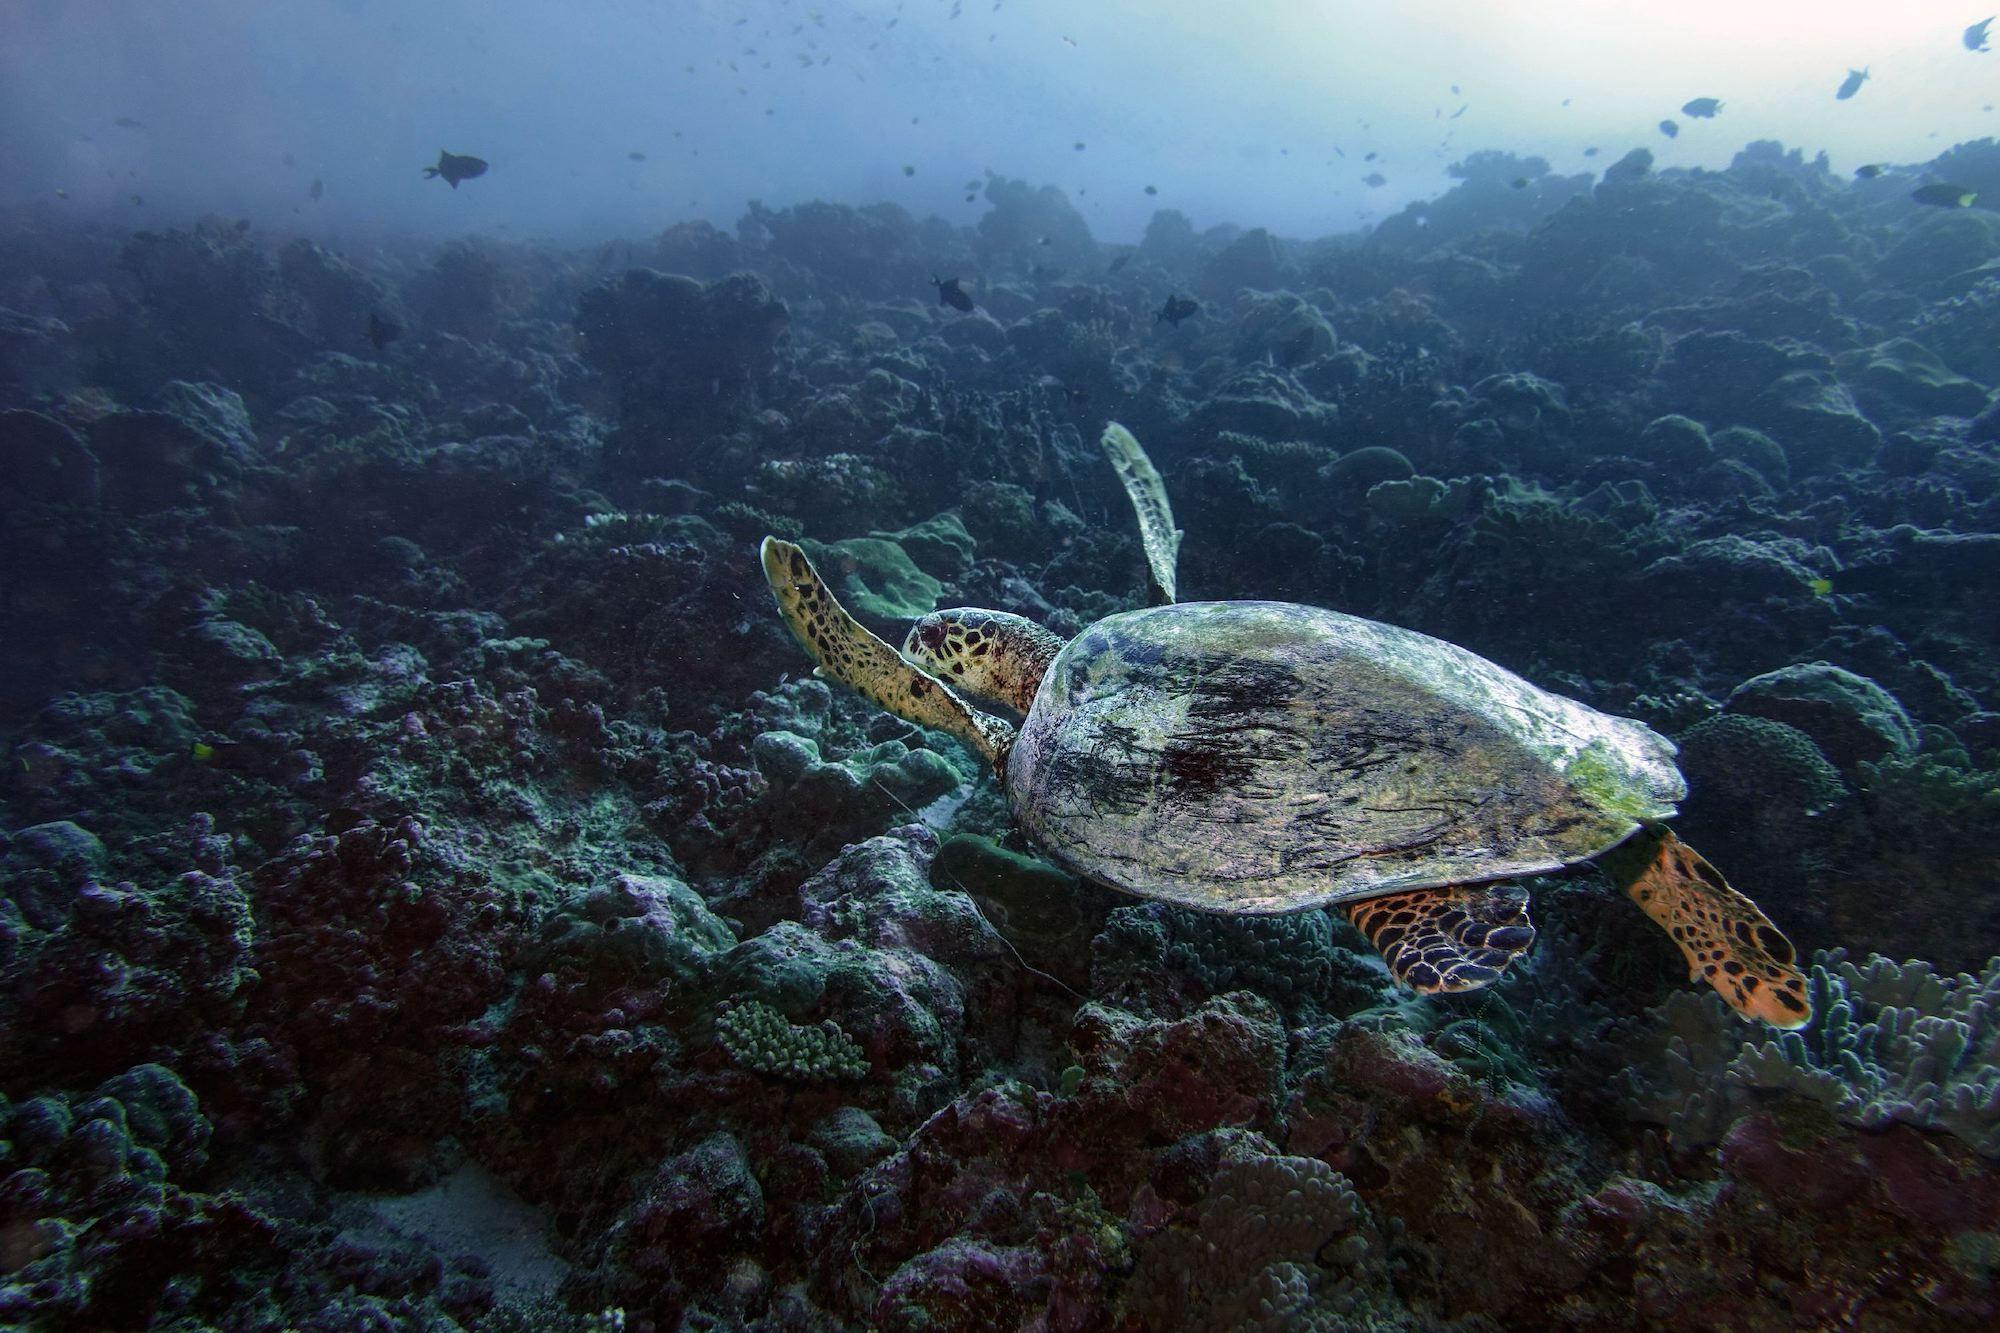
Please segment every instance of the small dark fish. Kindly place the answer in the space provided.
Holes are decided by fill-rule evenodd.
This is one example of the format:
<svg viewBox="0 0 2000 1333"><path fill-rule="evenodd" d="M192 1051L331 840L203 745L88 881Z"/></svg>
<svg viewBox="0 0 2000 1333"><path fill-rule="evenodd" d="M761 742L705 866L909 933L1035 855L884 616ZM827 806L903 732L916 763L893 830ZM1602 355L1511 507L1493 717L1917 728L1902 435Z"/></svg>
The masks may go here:
<svg viewBox="0 0 2000 1333"><path fill-rule="evenodd" d="M378 351L402 336L403 330L400 326L381 317L376 312L370 312L365 335Z"/></svg>
<svg viewBox="0 0 2000 1333"><path fill-rule="evenodd" d="M251 219L246 217L237 219L234 225L234 229L238 234L245 233L251 230L252 224Z"/></svg>
<svg viewBox="0 0 2000 1333"><path fill-rule="evenodd" d="M1572 99L1567 97L1561 100L1560 105L1565 108L1571 105Z"/></svg>
<svg viewBox="0 0 2000 1333"><path fill-rule="evenodd" d="M1131 258L1130 253L1117 255L1111 262L1106 270L1107 274L1116 274L1125 267Z"/></svg>
<svg viewBox="0 0 2000 1333"><path fill-rule="evenodd" d="M1593 157L1597 156L1600 150L1595 145L1584 149L1582 155L1587 158Z"/></svg>
<svg viewBox="0 0 2000 1333"><path fill-rule="evenodd" d="M145 201L142 195L135 193L130 196L130 202L135 206L143 206Z"/></svg>
<svg viewBox="0 0 2000 1333"><path fill-rule="evenodd" d="M1528 177L1517 177L1511 183L1512 188L1518 190L1526 189L1530 183Z"/></svg>
<svg viewBox="0 0 2000 1333"><path fill-rule="evenodd" d="M1082 141L1078 141L1073 144L1073 150L1078 152L1085 151L1087 145Z"/></svg>
<svg viewBox="0 0 2000 1333"><path fill-rule="evenodd" d="M1379 188L1386 185L1389 180L1379 172L1374 172L1362 178L1362 183L1371 188Z"/></svg>
<svg viewBox="0 0 2000 1333"><path fill-rule="evenodd" d="M487 171L489 163L475 156L456 154L441 150L437 166L423 168L424 179L443 178L455 191L460 181L479 177Z"/></svg>
<svg viewBox="0 0 2000 1333"><path fill-rule="evenodd" d="M1372 162L1376 160L1379 155L1377 151L1369 151L1364 158L1364 162Z"/></svg>
<svg viewBox="0 0 2000 1333"><path fill-rule="evenodd" d="M144 127L141 121L128 116L120 116L113 122L116 127L130 129L139 129Z"/></svg>
<svg viewBox="0 0 2000 1333"><path fill-rule="evenodd" d="M311 183L308 193L310 199L317 201L322 198L324 191L322 179L316 178Z"/></svg>
<svg viewBox="0 0 2000 1333"><path fill-rule="evenodd" d="M906 164L902 168L902 172L905 177L913 177L916 173L916 169L914 165Z"/></svg>
<svg viewBox="0 0 2000 1333"><path fill-rule="evenodd" d="M1856 168L1854 174L1858 179L1867 180L1872 180L1882 175L1885 169L1885 165L1870 163Z"/></svg>
<svg viewBox="0 0 2000 1333"><path fill-rule="evenodd" d="M1452 95L1460 95L1461 89L1459 85L1455 84L1450 86L1450 91Z"/></svg>
<svg viewBox="0 0 2000 1333"><path fill-rule="evenodd" d="M1910 197L1916 202L1930 206L1953 208L1966 208L1971 206L1977 198L1977 192L1960 185L1945 183L1932 183L1920 187L1912 192Z"/></svg>
<svg viewBox="0 0 2000 1333"><path fill-rule="evenodd" d="M1144 187L1144 193L1150 196L1155 196L1159 193L1156 186L1149 184Z"/></svg>
<svg viewBox="0 0 2000 1333"><path fill-rule="evenodd" d="M1469 108L1469 104L1463 104L1447 118L1455 120L1463 116Z"/></svg>
<svg viewBox="0 0 2000 1333"><path fill-rule="evenodd" d="M1052 244L1052 237L1045 235L1039 238L1037 242L1038 246L1046 247Z"/></svg>
<svg viewBox="0 0 2000 1333"><path fill-rule="evenodd" d="M1996 16L1974 24L1965 29L1962 35L1963 45L1970 51L1983 52L1988 50L1988 31Z"/></svg>
<svg viewBox="0 0 2000 1333"><path fill-rule="evenodd" d="M1170 295L1156 316L1155 324L1164 321L1176 327L1185 319L1197 313L1200 308L1199 303L1192 298L1175 295Z"/></svg>
<svg viewBox="0 0 2000 1333"><path fill-rule="evenodd" d="M941 279L934 277L931 281L938 291L940 304L949 306L962 312L972 312L975 308L974 299L961 287L959 278Z"/></svg>
<svg viewBox="0 0 2000 1333"><path fill-rule="evenodd" d="M628 159L635 162L642 162L646 160L646 154L636 150L627 153Z"/></svg>
<svg viewBox="0 0 2000 1333"><path fill-rule="evenodd" d="M1679 132L1679 127L1677 123L1669 118L1659 122L1658 128L1663 135L1670 138L1676 138Z"/></svg>
<svg viewBox="0 0 2000 1333"><path fill-rule="evenodd" d="M1682 113L1692 118L1703 119L1714 118L1723 106L1721 101L1712 97L1703 97L1690 100L1681 107Z"/></svg>
<svg viewBox="0 0 2000 1333"><path fill-rule="evenodd" d="M1870 76L1868 68L1857 70L1850 70L1836 92L1835 96L1837 100L1848 100L1855 96Z"/></svg>
<svg viewBox="0 0 2000 1333"><path fill-rule="evenodd" d="M978 202L976 194L967 194L965 197L965 202L970 204Z"/></svg>

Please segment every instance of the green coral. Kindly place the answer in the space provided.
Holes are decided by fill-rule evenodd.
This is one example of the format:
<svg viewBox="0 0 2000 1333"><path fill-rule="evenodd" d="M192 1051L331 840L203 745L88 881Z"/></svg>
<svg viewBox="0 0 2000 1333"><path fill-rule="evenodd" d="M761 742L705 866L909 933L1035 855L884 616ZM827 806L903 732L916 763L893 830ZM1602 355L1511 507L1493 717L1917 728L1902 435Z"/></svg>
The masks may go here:
<svg viewBox="0 0 2000 1333"><path fill-rule="evenodd" d="M1692 800L1753 809L1769 806L1811 814L1819 813L1838 803L1848 791L1838 771L1804 731L1785 723L1743 714L1723 714L1691 727L1680 739L1682 768L1689 774Z"/></svg>
<svg viewBox="0 0 2000 1333"><path fill-rule="evenodd" d="M870 1065L860 1046L831 1019L812 1026L791 1024L780 1011L765 1002L753 1000L731 1006L717 1021L718 1038L733 1060L746 1069L794 1081L809 1082L865 1078Z"/></svg>
<svg viewBox="0 0 2000 1333"><path fill-rule="evenodd" d="M902 547L895 542L876 537L862 537L827 544L807 539L802 545L833 588L842 602L860 618L903 622L919 618L935 608L942 590L942 582L921 570Z"/></svg>

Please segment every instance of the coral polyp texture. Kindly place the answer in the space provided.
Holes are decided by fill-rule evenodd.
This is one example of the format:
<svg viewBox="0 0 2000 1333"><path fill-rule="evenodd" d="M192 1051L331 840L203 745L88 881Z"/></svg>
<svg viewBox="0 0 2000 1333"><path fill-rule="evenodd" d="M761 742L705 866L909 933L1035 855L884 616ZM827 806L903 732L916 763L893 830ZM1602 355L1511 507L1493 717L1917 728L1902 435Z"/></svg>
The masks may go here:
<svg viewBox="0 0 2000 1333"><path fill-rule="evenodd" d="M587 248L476 237L352 244L206 217L133 228L32 207L0 213L0 1325L35 1330L1255 1329L1976 1328L2000 1313L2000 408L1998 144L1857 182L1767 141L1701 172L1610 149L1597 178L1500 152L1462 158L1444 193L1357 233L1303 239L1162 210L1116 244L1057 186L988 174L963 225L889 204L798 203ZM1675 743L1688 790L1673 827L1796 944L1813 1016L1794 1032L1747 1021L1688 978L1689 961L1591 864L1532 879L1533 937L1495 922L1513 966L1483 991L1411 992L1338 910L1237 917L1126 896L1090 879L1089 845L1058 866L1012 818L1003 777L961 739L878 710L806 657L772 602L758 548L801 553L862 628L890 645L938 624L939 672L1002 618L923 619L960 606L1035 622L1053 645L1156 599L1176 531L1181 602L1288 601L1423 632ZM1118 420L1173 498L1144 527L1098 441ZM1198 781L1213 725L1150 715ZM495 149L492 171L427 199L475 208L518 170ZM1970 209L1910 201L1927 172L1979 190ZM1019 707L980 733L1004 771ZM1166 646L1145 638L1106 680L1129 679ZM1143 816L1149 794L1102 783L1101 800ZM1100 732L1105 772L1142 739Z"/></svg>

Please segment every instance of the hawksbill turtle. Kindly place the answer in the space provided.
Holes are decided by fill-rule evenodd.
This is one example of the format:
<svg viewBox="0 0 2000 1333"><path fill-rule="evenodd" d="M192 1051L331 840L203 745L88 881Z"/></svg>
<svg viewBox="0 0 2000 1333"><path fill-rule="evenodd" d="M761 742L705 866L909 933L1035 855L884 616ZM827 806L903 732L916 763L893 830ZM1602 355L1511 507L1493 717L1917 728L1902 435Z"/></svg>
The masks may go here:
<svg viewBox="0 0 2000 1333"><path fill-rule="evenodd" d="M1098 620L1068 642L1022 616L968 607L930 613L911 627L900 652L850 617L797 545L767 536L761 564L782 614L820 669L895 715L958 737L994 766L1016 821L1038 849L1074 873L1131 894L1223 914L1275 914L1337 905L1377 950L1398 982L1425 994L1488 986L1533 942L1524 877L1595 859L1648 915L1671 934L1692 970L1742 1014L1785 1029L1804 1025L1812 1011L1793 947L1760 909L1664 825L1686 792L1671 742L1636 720L1612 716L1543 689L1463 648L1421 633L1317 607L1269 601L1176 602L1178 542L1163 482L1130 432L1111 422L1101 442L1136 509L1156 604ZM997 705L1020 717L1018 726L968 700Z"/></svg>

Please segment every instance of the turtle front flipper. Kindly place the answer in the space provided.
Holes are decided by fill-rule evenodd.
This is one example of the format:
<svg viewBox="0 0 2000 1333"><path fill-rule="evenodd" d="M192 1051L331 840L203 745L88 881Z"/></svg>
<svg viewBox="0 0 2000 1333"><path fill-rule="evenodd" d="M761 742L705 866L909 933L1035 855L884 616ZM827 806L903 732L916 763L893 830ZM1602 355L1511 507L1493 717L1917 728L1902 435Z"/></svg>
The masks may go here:
<svg viewBox="0 0 2000 1333"><path fill-rule="evenodd" d="M1382 955L1397 981L1421 993L1452 993L1481 988L1497 980L1507 966L1530 947L1535 933L1527 912L1528 892L1519 884L1493 883L1415 890L1367 898L1345 905L1347 917Z"/></svg>
<svg viewBox="0 0 2000 1333"><path fill-rule="evenodd" d="M1133 503L1156 597L1159 602L1173 604L1177 595L1177 557L1182 534L1175 526L1162 478L1130 430L1113 421L1105 427L1099 443Z"/></svg>
<svg viewBox="0 0 2000 1333"><path fill-rule="evenodd" d="M908 721L947 732L972 746L998 770L1013 739L1014 729L1001 719L974 710L941 681L901 659L895 648L865 628L844 609L797 545L767 535L760 548L763 569L780 610L797 638L817 660L822 674L843 681L873 703Z"/></svg>
<svg viewBox="0 0 2000 1333"><path fill-rule="evenodd" d="M1648 827L1598 862L1643 910L1673 937L1689 963L1692 979L1709 982L1727 1003L1744 1015L1786 1030L1801 1027L1812 1018L1805 976L1797 966L1795 948L1750 899L1731 887L1709 862L1664 827Z"/></svg>

